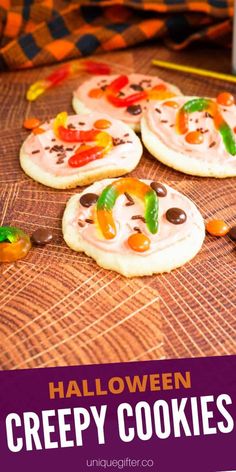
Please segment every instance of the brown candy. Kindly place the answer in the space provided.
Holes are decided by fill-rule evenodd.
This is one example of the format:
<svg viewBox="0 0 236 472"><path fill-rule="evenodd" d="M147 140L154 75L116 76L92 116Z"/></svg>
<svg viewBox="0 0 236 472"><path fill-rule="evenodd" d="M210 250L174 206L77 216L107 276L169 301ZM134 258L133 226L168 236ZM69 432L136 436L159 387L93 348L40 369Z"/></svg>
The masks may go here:
<svg viewBox="0 0 236 472"><path fill-rule="evenodd" d="M171 223L176 225L184 223L186 221L187 217L186 213L181 209L179 208L171 208L167 210L166 215L166 219Z"/></svg>
<svg viewBox="0 0 236 472"><path fill-rule="evenodd" d="M230 238L234 241L236 241L236 226L233 226L230 230L228 234Z"/></svg>
<svg viewBox="0 0 236 472"><path fill-rule="evenodd" d="M151 182L150 187L155 191L159 198L160 197L165 197L167 195L167 191L165 187L165 186L160 183L156 181L152 181L154 182Z"/></svg>
<svg viewBox="0 0 236 472"><path fill-rule="evenodd" d="M142 113L142 109L140 105L138 104L136 105L131 105L127 107L127 112L131 114L132 115L137 115Z"/></svg>
<svg viewBox="0 0 236 472"><path fill-rule="evenodd" d="M91 193L87 193L83 195L82 195L80 199L80 204L85 207L89 207L96 203L99 197L97 194Z"/></svg>
<svg viewBox="0 0 236 472"><path fill-rule="evenodd" d="M32 242L36 245L43 246L51 242L53 238L51 231L45 228L39 228L32 234L31 238Z"/></svg>

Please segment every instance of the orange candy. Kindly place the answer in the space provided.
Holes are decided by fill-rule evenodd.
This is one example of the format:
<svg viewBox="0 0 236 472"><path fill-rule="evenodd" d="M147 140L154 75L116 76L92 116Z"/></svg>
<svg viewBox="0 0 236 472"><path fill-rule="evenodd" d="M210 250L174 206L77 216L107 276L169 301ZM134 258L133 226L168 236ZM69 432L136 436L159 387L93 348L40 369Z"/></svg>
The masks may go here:
<svg viewBox="0 0 236 472"><path fill-rule="evenodd" d="M42 128L38 127L34 129L33 130L33 134L37 135L40 134L44 133L46 131Z"/></svg>
<svg viewBox="0 0 236 472"><path fill-rule="evenodd" d="M178 104L178 103L174 101L169 100L165 102L164 101L164 106L166 106L177 109L179 105Z"/></svg>
<svg viewBox="0 0 236 472"><path fill-rule="evenodd" d="M132 249L137 252L143 252L147 251L150 247L150 240L147 236L142 233L133 233L128 239L128 243L131 248Z"/></svg>
<svg viewBox="0 0 236 472"><path fill-rule="evenodd" d="M94 123L94 127L98 129L106 129L110 127L111 126L111 122L108 120L104 119L100 119L98 120Z"/></svg>
<svg viewBox="0 0 236 472"><path fill-rule="evenodd" d="M36 118L32 117L30 118L28 118L24 120L23 124L24 128L29 129L27 130L32 130L39 127L40 123L40 120Z"/></svg>
<svg viewBox="0 0 236 472"><path fill-rule="evenodd" d="M217 103L224 106L230 106L234 104L235 103L234 96L231 94L227 92L221 92L217 97Z"/></svg>
<svg viewBox="0 0 236 472"><path fill-rule="evenodd" d="M201 144L203 142L204 138L202 133L198 131L191 131L193 132L189 132L185 137L186 141L191 144Z"/></svg>
<svg viewBox="0 0 236 472"><path fill-rule="evenodd" d="M88 94L89 96L89 97L93 98L97 98L97 99L102 97L104 92L100 89L99 88L97 89L91 89Z"/></svg>
<svg viewBox="0 0 236 472"><path fill-rule="evenodd" d="M224 236L228 233L230 229L228 225L222 220L212 219L214 220L210 220L206 225L206 228L207 232L213 236L219 236L217 237Z"/></svg>

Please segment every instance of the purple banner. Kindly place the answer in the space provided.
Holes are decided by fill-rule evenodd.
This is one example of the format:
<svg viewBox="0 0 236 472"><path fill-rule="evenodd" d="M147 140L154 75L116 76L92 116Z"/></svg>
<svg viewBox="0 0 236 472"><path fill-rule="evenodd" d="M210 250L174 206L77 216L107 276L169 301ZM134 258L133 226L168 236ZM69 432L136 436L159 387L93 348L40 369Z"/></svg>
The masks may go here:
<svg viewBox="0 0 236 472"><path fill-rule="evenodd" d="M236 356L221 357L169 360L88 366L81 366L0 372L0 454L2 471L12 472L18 469L26 472L51 471L62 472L70 470L81 472L110 470L109 471L196 472L236 472L236 434L235 430L236 412Z"/></svg>

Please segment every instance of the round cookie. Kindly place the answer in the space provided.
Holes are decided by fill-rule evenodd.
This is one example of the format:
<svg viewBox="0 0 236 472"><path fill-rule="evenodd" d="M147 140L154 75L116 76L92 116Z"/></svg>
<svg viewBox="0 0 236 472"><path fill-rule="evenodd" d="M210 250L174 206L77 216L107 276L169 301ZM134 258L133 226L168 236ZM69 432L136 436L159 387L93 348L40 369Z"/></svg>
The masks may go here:
<svg viewBox="0 0 236 472"><path fill-rule="evenodd" d="M107 179L94 184L79 194L72 196L68 202L63 216L62 227L64 239L68 246L75 251L82 251L94 259L101 267L116 271L127 277L150 275L157 273L168 272L183 265L194 257L201 248L205 235L205 229L203 219L195 204L181 193L166 185L148 180L142 180L127 178L120 179ZM104 215L108 218L107 233L104 233ZM106 210L109 210L109 205L114 205L111 213L106 214ZM142 191L142 199L136 196ZM144 213L144 201L146 209ZM114 194L116 198L114 203ZM115 226L115 231L112 235Z"/></svg>
<svg viewBox="0 0 236 472"><path fill-rule="evenodd" d="M142 120L141 125L142 139L149 152L160 161L170 167L188 174L199 176L206 176L222 178L236 176L236 144L235 140L236 120L236 106L231 102L226 101L226 105L221 103L220 97L228 94L220 94L217 99L180 96L170 100L164 100L157 103L151 102Z"/></svg>
<svg viewBox="0 0 236 472"><path fill-rule="evenodd" d="M147 106L149 98L137 100L133 105L116 106L108 100L106 91L108 85L121 76L115 75L110 75L106 76L102 75L93 77L80 85L73 95L73 107L76 113L86 113L92 110L100 112L103 111L109 115L126 123L136 131L140 131L140 121L143 113ZM177 87L162 80L156 76L151 76L133 73L122 77L126 77L127 84L122 87L116 94L119 100L124 99L133 94L141 94L146 91L150 92L153 87L158 87L158 92L166 95L167 97L170 93L176 95L182 94Z"/></svg>
<svg viewBox="0 0 236 472"><path fill-rule="evenodd" d="M116 177L130 172L137 166L142 155L142 145L136 134L124 123L97 112L84 115L75 115L67 117L63 111L56 119L43 124L40 128L43 132L39 134L32 132L24 142L20 151L20 164L25 173L38 182L53 188L62 189L85 185L107 177ZM63 134L58 135L55 131L55 122L61 119L61 114L65 122L62 130ZM76 142L70 141L75 139L76 132ZM103 148L107 151L102 154ZM80 160L83 155L83 161ZM95 159L95 155L99 157Z"/></svg>

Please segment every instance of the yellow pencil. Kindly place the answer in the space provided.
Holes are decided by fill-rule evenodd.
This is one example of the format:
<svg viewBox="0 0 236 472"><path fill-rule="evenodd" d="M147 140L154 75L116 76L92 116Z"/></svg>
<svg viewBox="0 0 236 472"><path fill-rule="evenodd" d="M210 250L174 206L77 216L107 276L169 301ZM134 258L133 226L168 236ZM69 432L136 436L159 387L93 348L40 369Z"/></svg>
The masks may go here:
<svg viewBox="0 0 236 472"><path fill-rule="evenodd" d="M190 73L198 75L207 77L211 77L217 79L231 82L236 83L236 76L235 76L228 74L220 73L213 71L186 66L174 63L164 61L154 60L156 59L152 60L152 64L160 67L174 70L184 72Z"/></svg>

